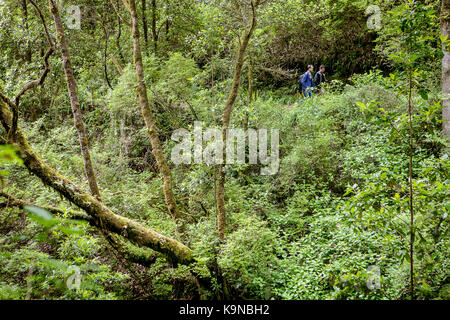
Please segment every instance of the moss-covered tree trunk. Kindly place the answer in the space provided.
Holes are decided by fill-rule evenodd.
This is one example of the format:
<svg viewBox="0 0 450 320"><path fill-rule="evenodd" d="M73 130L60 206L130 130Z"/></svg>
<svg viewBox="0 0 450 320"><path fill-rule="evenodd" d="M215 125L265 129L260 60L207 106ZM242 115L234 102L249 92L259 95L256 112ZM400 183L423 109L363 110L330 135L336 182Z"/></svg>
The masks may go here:
<svg viewBox="0 0 450 320"><path fill-rule="evenodd" d="M443 105L444 107L442 117L444 121L443 125L443 129L447 136L450 137L450 97L449 99L450 91L450 53L448 48L445 45L443 49L444 55L442 61L442 93L444 97L443 100ZM450 0L442 0L441 15L441 32L444 36L448 36L450 39Z"/></svg>
<svg viewBox="0 0 450 320"><path fill-rule="evenodd" d="M58 8L54 1L55 0L49 0L50 10L53 16L55 24L56 33L59 40L59 45L63 61L63 65L73 116L76 129L78 134L84 165L85 172L91 192L99 201L101 198L95 174L90 156L88 139L87 138L78 96L77 85L74 75L69 52L62 22L60 17Z"/></svg>
<svg viewBox="0 0 450 320"><path fill-rule="evenodd" d="M231 90L225 104L222 119L222 129L223 151L224 156L226 152L226 147L227 131L229 127L232 109L235 103L239 91L241 75L246 51L249 42L255 28L257 20L256 13L256 9L259 4L259 0L252 1L252 21L239 42L239 46L235 62L234 75ZM225 217L226 213L225 206L225 178L224 167L226 160L224 163L219 165L218 174L217 199L218 216L217 219L217 226L219 238L223 240L225 232Z"/></svg>
<svg viewBox="0 0 450 320"><path fill-rule="evenodd" d="M133 52L138 86L137 88L141 110L150 138L152 146L152 152L155 157L160 172L163 178L163 188L166 205L170 214L181 230L182 224L180 220L181 216L176 204L176 200L173 191L173 185L171 172L164 154L160 140L158 136L158 132L153 114L150 108L147 93L147 89L144 83L144 70L140 45L138 20L135 0L124 0L125 5L129 11L131 16L131 29L133 40Z"/></svg>
<svg viewBox="0 0 450 320"><path fill-rule="evenodd" d="M3 137L3 143L12 143L17 149L18 154L21 158L29 171L41 179L44 184L52 188L69 201L84 211L92 218L91 223L95 226L109 232L113 232L126 238L136 245L152 249L163 254L176 263L188 264L194 261L192 251L183 244L174 239L169 238L143 226L136 222L115 213L108 208L101 202L89 194L82 191L70 181L44 162L36 155L19 129L6 141ZM7 104L0 98L0 120L5 132L8 132L12 124L12 114Z"/></svg>

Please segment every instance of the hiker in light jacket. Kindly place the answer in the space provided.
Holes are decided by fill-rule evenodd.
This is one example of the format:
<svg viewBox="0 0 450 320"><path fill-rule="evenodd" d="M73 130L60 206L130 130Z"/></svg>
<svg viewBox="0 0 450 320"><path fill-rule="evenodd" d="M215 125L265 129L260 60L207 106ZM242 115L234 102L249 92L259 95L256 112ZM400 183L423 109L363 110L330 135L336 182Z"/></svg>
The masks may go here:
<svg viewBox="0 0 450 320"><path fill-rule="evenodd" d="M312 97L313 95L312 90L313 92L314 85L312 73L314 69L315 68L311 65L308 66L308 71L304 74L301 77L299 81L301 83L302 91L302 97L300 101L300 102L304 99L302 98Z"/></svg>

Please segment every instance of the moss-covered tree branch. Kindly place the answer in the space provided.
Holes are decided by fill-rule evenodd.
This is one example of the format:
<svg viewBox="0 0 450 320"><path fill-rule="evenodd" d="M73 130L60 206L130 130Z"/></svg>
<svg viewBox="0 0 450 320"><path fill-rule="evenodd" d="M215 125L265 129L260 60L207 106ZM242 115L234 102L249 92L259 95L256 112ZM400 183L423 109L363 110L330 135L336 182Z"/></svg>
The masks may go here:
<svg viewBox="0 0 450 320"><path fill-rule="evenodd" d="M22 159L27 169L41 179L44 184L52 188L69 201L84 211L93 219L92 224L105 230L121 235L129 240L136 245L149 248L161 253L166 256L172 261L184 264L191 264L194 260L192 250L183 244L176 240L165 236L143 226L137 222L117 214L112 211L91 195L83 191L70 181L44 162L39 157L30 147L27 140L19 129L9 138L8 143L12 143L17 149L17 153ZM12 115L6 103L0 99L0 120L5 131L8 132L12 124Z"/></svg>

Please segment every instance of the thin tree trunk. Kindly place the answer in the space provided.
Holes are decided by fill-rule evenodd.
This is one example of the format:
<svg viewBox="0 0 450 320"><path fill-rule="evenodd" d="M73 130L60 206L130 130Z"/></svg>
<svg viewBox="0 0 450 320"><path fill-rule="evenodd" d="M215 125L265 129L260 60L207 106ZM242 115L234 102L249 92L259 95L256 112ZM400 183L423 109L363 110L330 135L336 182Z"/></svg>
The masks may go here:
<svg viewBox="0 0 450 320"><path fill-rule="evenodd" d="M124 75L123 74L123 70L121 66L115 57L111 54L109 55L117 70L120 76Z"/></svg>
<svg viewBox="0 0 450 320"><path fill-rule="evenodd" d="M152 23L151 21L152 34L154 50L154 54L157 55L158 41L158 34L156 25L157 15L157 5L156 0L152 0Z"/></svg>
<svg viewBox="0 0 450 320"><path fill-rule="evenodd" d="M165 27L165 31L166 41L169 42L169 29L170 25L168 17L169 17L169 2L170 1L166 0L166 12Z"/></svg>
<svg viewBox="0 0 450 320"><path fill-rule="evenodd" d="M120 58L122 63L125 64L125 60L123 55L122 52L120 41L121 33L121 27L123 19L123 18L120 14L118 7L119 7L119 1L121 0L117 0L117 7L114 3L113 0L110 0L110 2L116 13L117 18L118 22L118 29L116 39L116 43L119 55L119 59ZM127 24L127 22L124 23Z"/></svg>
<svg viewBox="0 0 450 320"><path fill-rule="evenodd" d="M253 95L253 72L252 59L250 55L248 57L248 103L249 105L252 103Z"/></svg>
<svg viewBox="0 0 450 320"><path fill-rule="evenodd" d="M24 28L27 32L28 34L29 26L28 21L28 17L27 0L22 0L21 2L22 6L23 16L23 26ZM26 52L24 57L27 62L31 62L32 58L32 55L31 44L29 40L27 42L27 47Z"/></svg>
<svg viewBox="0 0 450 320"><path fill-rule="evenodd" d="M449 97L450 93L450 54L449 49L445 44L443 50L444 56L442 62L442 89L443 99L442 103L444 107L442 117L444 121L443 125L443 129L447 136L450 137L450 101ZM441 31L442 35L450 37L450 0L442 0L441 15Z"/></svg>
<svg viewBox="0 0 450 320"><path fill-rule="evenodd" d="M107 62L107 61L108 41L109 37L106 27L106 26L103 25L104 30L105 34L105 41L103 65L104 65L104 71L105 79L110 89L114 89L113 88L109 79L108 73Z"/></svg>
<svg viewBox="0 0 450 320"><path fill-rule="evenodd" d="M152 146L152 152L154 155L158 165L159 170L163 177L163 189L165 197L165 201L169 212L175 222L177 222L178 227L181 227L180 221L181 215L177 207L175 197L173 191L173 187L172 176L159 139L154 117L150 108L147 93L147 89L144 83L144 71L141 50L139 40L138 18L137 16L135 0L129 0L128 2L131 16L133 44L134 59L138 84L137 91L138 89L139 100L143 117L148 130Z"/></svg>
<svg viewBox="0 0 450 320"><path fill-rule="evenodd" d="M66 80L75 126L77 130L80 142L81 152L83 159L85 172L91 192L99 201L101 198L100 192L97 183L95 174L90 157L89 146L84 124L77 91L77 85L70 59L70 56L65 36L62 22L60 17L58 8L53 0L49 0L50 9L54 19L57 37L59 38L59 43L63 61L63 66L66 78Z"/></svg>
<svg viewBox="0 0 450 320"><path fill-rule="evenodd" d="M237 97L239 88L242 69L244 63L245 53L250 39L256 26L256 9L259 3L259 0L252 2L253 15L251 24L245 32L243 37L240 41L235 63L235 67L232 85L230 93L226 102L223 113L222 124L223 156L226 152L226 140L227 132L230 122L231 112ZM218 176L217 199L218 216L217 221L218 235L221 240L224 240L225 228L225 218L226 212L224 195L225 197L225 175L224 170L225 158L223 163L219 165Z"/></svg>
<svg viewBox="0 0 450 320"><path fill-rule="evenodd" d="M143 31L145 44L145 48L148 49L148 26L146 18L146 0L141 0L142 10L142 15Z"/></svg>
<svg viewBox="0 0 450 320"><path fill-rule="evenodd" d="M253 72L252 59L250 55L248 55L248 72L247 76L248 80L248 107L250 107L252 103L253 99ZM247 133L249 118L249 113L246 109L244 123L243 125L245 133L246 131Z"/></svg>
<svg viewBox="0 0 450 320"><path fill-rule="evenodd" d="M410 223L410 292L411 300L415 299L414 298L414 243L415 239L414 218L413 195L413 137L412 114L412 88L413 82L412 75L412 71L410 68L409 73L409 83L408 106L409 132L409 169L408 173L409 197Z"/></svg>

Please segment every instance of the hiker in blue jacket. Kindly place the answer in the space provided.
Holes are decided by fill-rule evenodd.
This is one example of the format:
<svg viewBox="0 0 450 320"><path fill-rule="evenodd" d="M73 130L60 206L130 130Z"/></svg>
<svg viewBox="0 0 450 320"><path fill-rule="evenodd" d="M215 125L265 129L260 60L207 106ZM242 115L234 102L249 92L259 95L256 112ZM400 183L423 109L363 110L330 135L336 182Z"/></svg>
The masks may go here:
<svg viewBox="0 0 450 320"><path fill-rule="evenodd" d="M299 102L300 104L304 97L305 98L312 97L313 95L314 84L313 79L312 73L314 69L314 66L310 65L308 67L308 71L300 77L299 83L301 84L302 90L302 96Z"/></svg>

